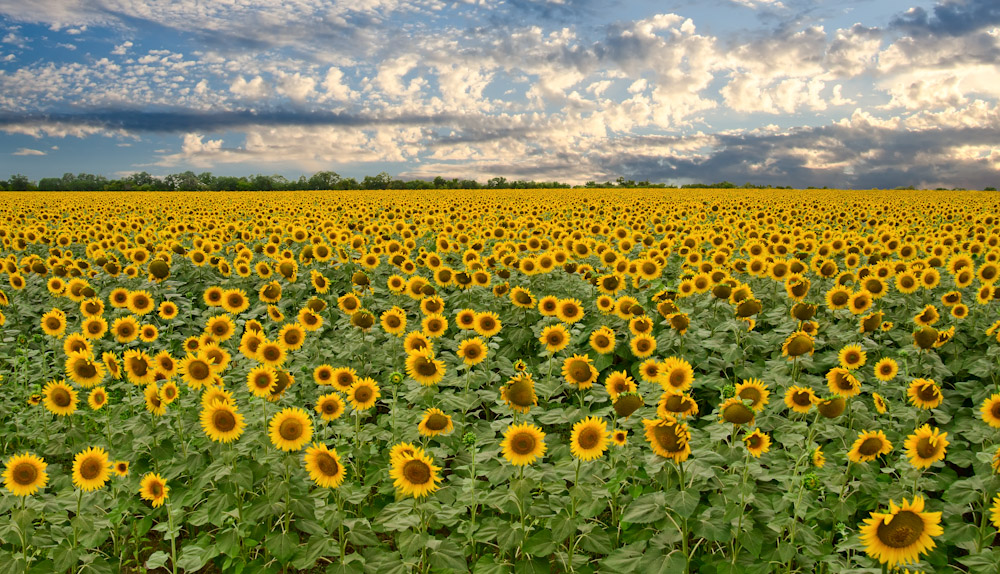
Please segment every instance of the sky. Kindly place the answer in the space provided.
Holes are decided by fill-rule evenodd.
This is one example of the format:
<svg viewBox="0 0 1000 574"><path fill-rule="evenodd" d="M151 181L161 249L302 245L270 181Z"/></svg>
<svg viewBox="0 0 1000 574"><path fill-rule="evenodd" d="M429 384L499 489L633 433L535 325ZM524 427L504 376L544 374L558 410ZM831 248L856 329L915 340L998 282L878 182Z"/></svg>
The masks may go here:
<svg viewBox="0 0 1000 574"><path fill-rule="evenodd" d="M221 175L279 174L294 178L327 169L357 179L384 171L397 178L522 179L576 183L625 179L667 183L720 182L848 188L939 187L1000 187L1000 5L997 0L458 0L0 0L0 179L19 172L33 179L82 172L118 177L142 170L158 176L190 170Z"/></svg>

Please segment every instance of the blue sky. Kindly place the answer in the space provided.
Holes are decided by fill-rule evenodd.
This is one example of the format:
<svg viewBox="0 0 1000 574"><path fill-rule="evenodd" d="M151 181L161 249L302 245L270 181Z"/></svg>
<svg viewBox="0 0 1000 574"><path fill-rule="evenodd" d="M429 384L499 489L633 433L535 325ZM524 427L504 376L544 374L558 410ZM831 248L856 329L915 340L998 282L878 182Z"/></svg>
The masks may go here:
<svg viewBox="0 0 1000 574"><path fill-rule="evenodd" d="M675 183L722 181L841 187L997 187L1000 181L1000 3L995 0L902 1L732 0L651 1L591 0L358 0L351 2L323 0L0 0L0 178L19 172L34 179L80 171L114 177L141 170L160 175L188 170L228 174L279 173L291 177L328 169L353 178L385 171L400 178L506 178L581 182L628 179Z"/></svg>

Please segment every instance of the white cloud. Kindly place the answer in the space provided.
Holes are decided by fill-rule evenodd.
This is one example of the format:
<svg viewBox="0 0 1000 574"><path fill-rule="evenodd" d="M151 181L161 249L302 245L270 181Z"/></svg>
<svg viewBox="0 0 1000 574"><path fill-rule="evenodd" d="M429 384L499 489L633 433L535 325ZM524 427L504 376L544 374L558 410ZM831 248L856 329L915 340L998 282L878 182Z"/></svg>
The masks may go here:
<svg viewBox="0 0 1000 574"><path fill-rule="evenodd" d="M130 41L126 41L121 44L115 46L115 47L111 52L111 54L116 55L124 55L128 52L129 48L133 47L134 43Z"/></svg>
<svg viewBox="0 0 1000 574"><path fill-rule="evenodd" d="M296 103L303 103L315 93L316 80L314 78L303 76L298 72L291 74L280 72L277 79L278 85L278 93L284 95Z"/></svg>
<svg viewBox="0 0 1000 574"><path fill-rule="evenodd" d="M23 147L12 153L12 155L19 156L43 156L47 155L47 152L39 150L28 148L23 148Z"/></svg>
<svg viewBox="0 0 1000 574"><path fill-rule="evenodd" d="M270 87L266 84L261 76L257 75L249 81L245 80L243 76L239 76L229 85L229 91L238 97L245 99L254 100L262 99L271 93Z"/></svg>

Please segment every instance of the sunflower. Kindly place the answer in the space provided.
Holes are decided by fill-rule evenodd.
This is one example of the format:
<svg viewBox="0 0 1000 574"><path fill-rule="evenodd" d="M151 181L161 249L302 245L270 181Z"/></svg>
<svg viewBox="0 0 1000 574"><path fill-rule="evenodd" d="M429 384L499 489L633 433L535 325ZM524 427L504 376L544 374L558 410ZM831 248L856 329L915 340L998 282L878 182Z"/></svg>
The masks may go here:
<svg viewBox="0 0 1000 574"><path fill-rule="evenodd" d="M825 456L823 452L821 447L817 447L811 454L811 458L813 465L817 468L821 468L825 466L826 462Z"/></svg>
<svg viewBox="0 0 1000 574"><path fill-rule="evenodd" d="M212 441L228 443L239 438L245 427L243 416L237 412L236 407L228 402L214 401L201 411L200 419L201 425L205 433Z"/></svg>
<svg viewBox="0 0 1000 574"><path fill-rule="evenodd" d="M66 324L66 318L64 313L58 309L53 309L43 315L40 320L42 329L46 335L56 338L61 338L65 332Z"/></svg>
<svg viewBox="0 0 1000 574"><path fill-rule="evenodd" d="M445 372L445 366L443 362L434 358L433 352L428 351L409 354L406 360L406 371L409 377L423 385L428 386L434 385L443 379Z"/></svg>
<svg viewBox="0 0 1000 574"><path fill-rule="evenodd" d="M276 370L276 382L274 388L271 389L270 394L265 398L270 402L275 402L279 400L290 387L294 384L295 380L294 376L286 370Z"/></svg>
<svg viewBox="0 0 1000 574"><path fill-rule="evenodd" d="M180 372L184 381L191 387L195 389L199 389L212 381L214 373L212 365L208 359L201 352L197 355L187 355L180 363Z"/></svg>
<svg viewBox="0 0 1000 574"><path fill-rule="evenodd" d="M657 346L657 342L656 338L648 334L640 334L631 338L630 346L633 356L640 359L648 357L654 353Z"/></svg>
<svg viewBox="0 0 1000 574"><path fill-rule="evenodd" d="M44 397L44 404L47 410L56 415L63 416L72 414L77 409L78 397L77 392L63 381L51 381L45 385L43 389Z"/></svg>
<svg viewBox="0 0 1000 574"><path fill-rule="evenodd" d="M170 490L165 480L158 473L147 473L141 480L139 493L142 499L150 501L153 507L157 507L162 506L168 496Z"/></svg>
<svg viewBox="0 0 1000 574"><path fill-rule="evenodd" d="M499 316L493 312L482 312L475 315L475 324L474 328L477 333L484 337L491 337L501 331L502 325Z"/></svg>
<svg viewBox="0 0 1000 574"><path fill-rule="evenodd" d="M381 314L380 325L386 333L397 336L401 335L406 331L407 321L405 311L396 305Z"/></svg>
<svg viewBox="0 0 1000 574"><path fill-rule="evenodd" d="M128 461L115 461L112 465L112 471L116 476L120 477L124 477L128 475L130 465Z"/></svg>
<svg viewBox="0 0 1000 574"><path fill-rule="evenodd" d="M118 380L121 378L121 369L119 364L115 355L109 352L104 352L102 355L102 361L108 372L113 379Z"/></svg>
<svg viewBox="0 0 1000 574"><path fill-rule="evenodd" d="M31 453L24 453L10 457L7 461L3 475L5 488L15 496L31 496L40 488L45 488L49 477L45 471L47 465L43 459Z"/></svg>
<svg viewBox="0 0 1000 574"><path fill-rule="evenodd" d="M992 525L1000 531L1000 493L994 497L992 506L991 511L991 519Z"/></svg>
<svg viewBox="0 0 1000 574"><path fill-rule="evenodd" d="M645 418L642 422L645 428L645 438L650 444L655 454L662 457L671 459L677 463L685 461L690 454L690 433L687 425L671 418L650 420Z"/></svg>
<svg viewBox="0 0 1000 574"><path fill-rule="evenodd" d="M161 416L165 414L167 406L167 403L163 401L157 383L151 383L146 386L143 392L146 406L146 410L155 416Z"/></svg>
<svg viewBox="0 0 1000 574"><path fill-rule="evenodd" d="M608 354L614 351L616 339L614 330L606 326L602 326L594 331L589 338L589 344L594 351L600 354Z"/></svg>
<svg viewBox="0 0 1000 574"><path fill-rule="evenodd" d="M469 366L474 366L484 361L487 355L487 349L485 344L479 337L463 340L460 344L457 351L458 356L462 358L464 363Z"/></svg>
<svg viewBox="0 0 1000 574"><path fill-rule="evenodd" d="M812 355L814 351L814 339L808 334L801 331L796 331L789 335L784 342L782 346L782 355L787 357L791 360L796 357L807 354Z"/></svg>
<svg viewBox="0 0 1000 574"><path fill-rule="evenodd" d="M575 354L571 357L564 359L562 367L562 375L568 383L580 389L585 389L590 388L598 376L598 371L592 366L589 356Z"/></svg>
<svg viewBox="0 0 1000 574"><path fill-rule="evenodd" d="M347 393L350 389L357 379L355 369L348 367L341 367L333 370L331 381L332 386L341 393Z"/></svg>
<svg viewBox="0 0 1000 574"><path fill-rule="evenodd" d="M304 459L306 468L312 481L318 486L326 488L338 488L344 480L346 473L346 469L341 463L339 456L335 449L330 449L322 444L313 443L306 451Z"/></svg>
<svg viewBox="0 0 1000 574"><path fill-rule="evenodd" d="M913 405L923 409L933 409L938 407L944 399L940 389L936 382L932 380L917 378L912 381L909 386L907 392L910 401Z"/></svg>
<svg viewBox="0 0 1000 574"><path fill-rule="evenodd" d="M872 305L872 294L865 290L862 290L852 294L849 298L847 306L853 315L860 315L866 312Z"/></svg>
<svg viewBox="0 0 1000 574"><path fill-rule="evenodd" d="M861 431L861 432L848 453L847 456L850 461L859 463L871 461L883 455L890 453L893 449L893 445L887 439L883 431Z"/></svg>
<svg viewBox="0 0 1000 574"><path fill-rule="evenodd" d="M756 412L744 403L744 399L735 396L725 400L719 407L719 411L720 423L730 423L734 425L751 424L754 420Z"/></svg>
<svg viewBox="0 0 1000 574"><path fill-rule="evenodd" d="M260 301L270 305L279 302L282 296L282 289L281 284L276 281L270 281L261 287L258 292L258 297ZM220 287L215 289L218 289L218 302L215 306L221 305L221 302L223 293Z"/></svg>
<svg viewBox="0 0 1000 574"><path fill-rule="evenodd" d="M84 319L81 324L81 334L88 339L100 339L105 335L108 329L108 321L101 316L95 316Z"/></svg>
<svg viewBox="0 0 1000 574"><path fill-rule="evenodd" d="M760 429L755 429L754 431L744 437L743 440L747 449L755 458L759 458L764 453L768 452L771 442L770 436L760 431Z"/></svg>
<svg viewBox="0 0 1000 574"><path fill-rule="evenodd" d="M297 315L298 322L301 324L302 328L309 332L314 332L319 330L323 326L324 322L322 316L318 314L318 312L308 307L303 307Z"/></svg>
<svg viewBox="0 0 1000 574"><path fill-rule="evenodd" d="M440 410L436 408L429 408L424 414L418 426L418 431L421 435L430 437L445 434L449 434L454 429L451 417Z"/></svg>
<svg viewBox="0 0 1000 574"><path fill-rule="evenodd" d="M569 344L570 334L562 324L548 325L543 329L539 338L540 343L544 345L548 353L554 354L564 348Z"/></svg>
<svg viewBox="0 0 1000 574"><path fill-rule="evenodd" d="M660 364L658 376L656 380L664 390L672 392L679 393L689 390L693 382L693 368L687 360L672 356L666 359Z"/></svg>
<svg viewBox="0 0 1000 574"><path fill-rule="evenodd" d="M433 464L433 459L418 448L411 453L402 454L393 461L390 476L394 481L394 486L402 496L412 496L416 498L424 497L438 489L440 480L438 473L441 469Z"/></svg>
<svg viewBox="0 0 1000 574"><path fill-rule="evenodd" d="M83 388L90 388L98 384L105 377L105 371L103 365L99 362L95 361L89 353L70 353L65 362L65 372L68 377Z"/></svg>
<svg viewBox="0 0 1000 574"><path fill-rule="evenodd" d="M626 392L633 392L637 391L637 386L634 380L628 375L626 371L616 371L609 374L605 380L605 388L612 400L616 399L619 394Z"/></svg>
<svg viewBox="0 0 1000 574"><path fill-rule="evenodd" d="M503 433L503 440L501 444L503 455L510 463L516 466L522 466L532 464L545 453L547 448L544 441L545 433L538 427L525 422L518 425L511 425Z"/></svg>
<svg viewBox="0 0 1000 574"><path fill-rule="evenodd" d="M751 401L750 408L759 413L768 404L770 392L765 384L761 381L757 379L752 378L744 381L735 387L735 395L741 399Z"/></svg>
<svg viewBox="0 0 1000 574"><path fill-rule="evenodd" d="M98 410L104 406L107 402L108 398L106 391L104 387L94 387L88 395L88 404L92 410Z"/></svg>
<svg viewBox="0 0 1000 574"><path fill-rule="evenodd" d="M828 307L832 310L842 309L847 307L853 294L850 289L848 289L842 286L835 286L826 292L825 301Z"/></svg>
<svg viewBox="0 0 1000 574"><path fill-rule="evenodd" d="M874 373L876 378L883 382L887 382L895 378L898 373L899 368L897 362L893 359L888 357L884 357L877 362L874 366Z"/></svg>
<svg viewBox="0 0 1000 574"><path fill-rule="evenodd" d="M213 340L221 342L226 341L232 337L235 331L235 324L230 316L225 314L212 317L207 320L205 324L205 331L210 334Z"/></svg>
<svg viewBox="0 0 1000 574"><path fill-rule="evenodd" d="M526 309L530 309L535 307L536 301L533 295L529 289L518 286L512 289L509 296L512 303L516 306Z"/></svg>
<svg viewBox="0 0 1000 574"><path fill-rule="evenodd" d="M322 395L318 398L314 409L319 413L322 419L326 421L332 421L338 418L343 414L344 408L344 403L337 392Z"/></svg>
<svg viewBox="0 0 1000 574"><path fill-rule="evenodd" d="M350 388L347 393L348 400L354 410L366 410L374 406L377 399L381 396L379 387L373 379L369 378L363 378L356 381Z"/></svg>
<svg viewBox="0 0 1000 574"><path fill-rule="evenodd" d="M931 304L927 304L920 313L914 316L913 321L917 324L924 327L932 326L934 324L940 319L940 315L935 306Z"/></svg>
<svg viewBox="0 0 1000 574"><path fill-rule="evenodd" d="M611 432L611 442L619 447L623 447L627 444L628 436L628 431L621 429L616 429Z"/></svg>
<svg viewBox="0 0 1000 574"><path fill-rule="evenodd" d="M859 344L851 344L843 347L838 354L838 359L842 368L849 370L854 370L864 366L866 359L866 354Z"/></svg>
<svg viewBox="0 0 1000 574"><path fill-rule="evenodd" d="M272 367L265 365L259 365L250 370L247 376L247 387L254 396L265 398L270 395L276 384L277 380L277 373Z"/></svg>
<svg viewBox="0 0 1000 574"><path fill-rule="evenodd" d="M222 292L221 304L222 308L228 313L233 314L238 314L248 309L250 302L245 292L241 289L229 289Z"/></svg>
<svg viewBox="0 0 1000 574"><path fill-rule="evenodd" d="M280 341L275 341L265 340L259 345L257 356L258 360L264 365L275 368L280 367L285 361L287 357L287 350L284 344Z"/></svg>
<svg viewBox="0 0 1000 574"><path fill-rule="evenodd" d="M441 314L445 309L443 300L438 296L437 295L425 297L421 300L420 305L421 312L426 315Z"/></svg>
<svg viewBox="0 0 1000 574"><path fill-rule="evenodd" d="M559 299L552 295L548 295L539 299L537 307L540 314L545 317L549 317L556 316Z"/></svg>
<svg viewBox="0 0 1000 574"><path fill-rule="evenodd" d="M981 409L981 416L984 422L994 428L1000 428L1000 393L994 393L983 401Z"/></svg>
<svg viewBox="0 0 1000 574"><path fill-rule="evenodd" d="M835 395L827 398L816 401L817 408L822 416L832 419L838 417L846 410L847 404L847 399L844 397Z"/></svg>
<svg viewBox="0 0 1000 574"><path fill-rule="evenodd" d="M178 314L179 310L176 304L170 301L162 301L158 308L158 314L161 319L168 320L175 318Z"/></svg>
<svg viewBox="0 0 1000 574"><path fill-rule="evenodd" d="M556 317L561 321L565 323L572 324L577 322L584 318L584 313L583 308L580 301L576 299L563 299L558 301L556 308Z"/></svg>
<svg viewBox="0 0 1000 574"><path fill-rule="evenodd" d="M530 373L520 373L506 382L500 389L501 397L510 409L524 414L528 413L531 407L538 404L537 395L535 391L535 384Z"/></svg>
<svg viewBox="0 0 1000 574"><path fill-rule="evenodd" d="M917 468L929 468L933 463L944 459L946 449L949 444L947 437L947 432L940 432L938 428L932 428L926 424L907 437L905 444L907 455L912 465Z"/></svg>
<svg viewBox="0 0 1000 574"><path fill-rule="evenodd" d="M608 447L608 433L605 420L590 416L573 425L571 436L571 453L579 459L586 461L593 460L601 457Z"/></svg>
<svg viewBox="0 0 1000 574"><path fill-rule="evenodd" d="M941 512L924 512L924 498L915 496L911 504L904 498L899 506L890 500L889 513L872 512L860 527L860 539L868 555L891 568L901 564L916 563L921 555L936 547L932 537L942 535L944 531L940 524Z"/></svg>
<svg viewBox="0 0 1000 574"><path fill-rule="evenodd" d="M458 328L462 330L472 330L475 328L476 318L476 312L471 309L462 309L456 314L455 321Z"/></svg>
<svg viewBox="0 0 1000 574"><path fill-rule="evenodd" d="M214 385L210 385L202 392L201 399L201 405L203 409L207 408L217 402L226 403L235 406L235 402L233 401L231 392ZM168 392L172 385L176 390L176 386L172 381L165 384L161 390L161 394L163 395L165 400L169 397Z"/></svg>
<svg viewBox="0 0 1000 574"><path fill-rule="evenodd" d="M885 414L888 410L888 406L886 402L882 396L878 393L873 393L872 397L874 406L879 414Z"/></svg>
<svg viewBox="0 0 1000 574"><path fill-rule="evenodd" d="M684 418L698 414L699 410L698 404L690 395L683 393L677 393L670 391L665 391L661 396L660 400L657 406L657 415L661 418Z"/></svg>
<svg viewBox="0 0 1000 574"><path fill-rule="evenodd" d="M915 346L922 350L927 350L938 345L939 337L940 333L932 327L926 326L912 333Z"/></svg>
<svg viewBox="0 0 1000 574"><path fill-rule="evenodd" d="M106 451L99 447L92 447L77 454L74 458L72 475L73 483L76 487L89 492L103 487L110 477L111 467Z"/></svg>
<svg viewBox="0 0 1000 574"><path fill-rule="evenodd" d="M831 393L847 398L855 396L860 393L860 383L856 377L848 370L842 367L834 367L828 372L826 376L828 387Z"/></svg>
<svg viewBox="0 0 1000 574"><path fill-rule="evenodd" d="M290 407L285 409L273 416L269 424L269 436L273 445L283 451L298 451L309 441L312 435L312 424L307 412L297 407Z"/></svg>
<svg viewBox="0 0 1000 574"><path fill-rule="evenodd" d="M139 336L139 324L135 317L131 315L115 318L112 324L111 331L115 338L120 343L128 343L136 340Z"/></svg>
<svg viewBox="0 0 1000 574"><path fill-rule="evenodd" d="M438 338L444 335L448 328L448 324L447 320L443 315L435 313L435 314L426 315L421 322L421 327L424 334L429 338Z"/></svg>

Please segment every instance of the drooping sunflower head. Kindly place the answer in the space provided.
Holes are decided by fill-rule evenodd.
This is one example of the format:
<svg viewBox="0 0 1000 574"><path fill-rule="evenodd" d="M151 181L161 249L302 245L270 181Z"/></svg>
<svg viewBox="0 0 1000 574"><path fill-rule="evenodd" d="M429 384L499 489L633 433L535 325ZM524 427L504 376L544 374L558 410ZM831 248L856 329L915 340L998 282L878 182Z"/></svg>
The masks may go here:
<svg viewBox="0 0 1000 574"><path fill-rule="evenodd" d="M520 373L506 382L501 388L501 397L512 410L522 413L528 413L531 407L538 405L537 395L535 391L535 383L530 373Z"/></svg>
<svg viewBox="0 0 1000 574"><path fill-rule="evenodd" d="M670 418L666 419L644 419L645 437L650 444L654 452L659 456L670 459L678 463L682 462L687 459L691 452L690 443L690 433L687 425Z"/></svg>
<svg viewBox="0 0 1000 574"><path fill-rule="evenodd" d="M736 425L751 424L755 417L755 411L744 403L744 399L734 396L724 401L719 408L719 412L720 422Z"/></svg>
<svg viewBox="0 0 1000 574"><path fill-rule="evenodd" d="M814 339L808 334L801 331L796 331L788 336L782 346L782 355L788 357L790 360L796 357L808 354L812 355L814 351Z"/></svg>
<svg viewBox="0 0 1000 574"><path fill-rule="evenodd" d="M847 404L845 396L832 396L825 399L819 400L816 404L820 414L826 418L832 419L841 415L846 409Z"/></svg>

